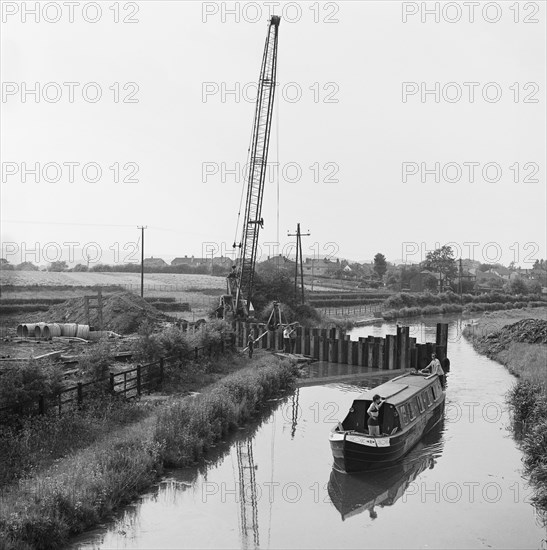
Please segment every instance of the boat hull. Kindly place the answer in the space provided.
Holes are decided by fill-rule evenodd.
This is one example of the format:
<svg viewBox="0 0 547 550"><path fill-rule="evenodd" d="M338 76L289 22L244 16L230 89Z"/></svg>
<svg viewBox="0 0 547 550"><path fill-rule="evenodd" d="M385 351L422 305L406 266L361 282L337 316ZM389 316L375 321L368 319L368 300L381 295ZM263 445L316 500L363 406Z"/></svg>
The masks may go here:
<svg viewBox="0 0 547 550"><path fill-rule="evenodd" d="M334 460L334 469L346 473L359 472L388 467L404 456L419 442L423 435L430 431L443 418L444 408L444 394L443 399L432 409L422 416L414 423L399 433L391 436L371 437L364 433L341 431L332 431L329 438Z"/></svg>

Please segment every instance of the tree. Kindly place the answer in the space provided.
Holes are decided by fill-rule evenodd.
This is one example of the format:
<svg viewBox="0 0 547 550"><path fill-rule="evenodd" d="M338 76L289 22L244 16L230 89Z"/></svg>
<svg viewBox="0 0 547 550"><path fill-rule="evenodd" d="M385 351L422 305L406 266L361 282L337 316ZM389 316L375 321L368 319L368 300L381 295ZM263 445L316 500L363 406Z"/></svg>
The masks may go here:
<svg viewBox="0 0 547 550"><path fill-rule="evenodd" d="M542 286L540 282L535 280L530 280L525 283L527 287L528 293L533 294L541 294L542 290Z"/></svg>
<svg viewBox="0 0 547 550"><path fill-rule="evenodd" d="M254 307L257 312L261 311L265 307L272 301L278 301L291 307L296 307L294 292L294 279L288 271L281 269L278 271L270 271L260 274L255 274L252 301Z"/></svg>
<svg viewBox="0 0 547 550"><path fill-rule="evenodd" d="M59 272L66 271L68 268L66 261L55 261L50 264L49 271L54 272Z"/></svg>
<svg viewBox="0 0 547 550"><path fill-rule="evenodd" d="M401 289L407 289L411 288L411 281L420 275L420 270L419 266L415 265L404 265L401 269Z"/></svg>
<svg viewBox="0 0 547 550"><path fill-rule="evenodd" d="M26 261L19 264L15 267L16 270L21 271L38 271L39 268L31 262Z"/></svg>
<svg viewBox="0 0 547 550"><path fill-rule="evenodd" d="M437 290L437 281L436 277L431 274L427 273L423 273L422 276L422 283L424 290L430 291L434 291Z"/></svg>
<svg viewBox="0 0 547 550"><path fill-rule="evenodd" d="M86 265L82 264L77 264L72 270L72 271L77 272L86 272L88 271L88 267Z"/></svg>
<svg viewBox="0 0 547 550"><path fill-rule="evenodd" d="M509 282L504 286L508 292L512 294L527 294L529 290L524 280L520 277L516 277Z"/></svg>
<svg viewBox="0 0 547 550"><path fill-rule="evenodd" d="M440 275L440 290L442 293L444 285L448 286L452 280L457 276L457 269L456 262L454 258L452 248L446 245L429 253L427 253L425 261L423 263L423 267L427 268Z"/></svg>
<svg viewBox="0 0 547 550"><path fill-rule="evenodd" d="M387 270L387 264L385 256L381 253L377 253L374 257L374 271L380 279L382 279Z"/></svg>
<svg viewBox="0 0 547 550"><path fill-rule="evenodd" d="M9 263L9 261L4 258L0 258L0 269L4 271L9 271L14 270L14 266L13 265Z"/></svg>

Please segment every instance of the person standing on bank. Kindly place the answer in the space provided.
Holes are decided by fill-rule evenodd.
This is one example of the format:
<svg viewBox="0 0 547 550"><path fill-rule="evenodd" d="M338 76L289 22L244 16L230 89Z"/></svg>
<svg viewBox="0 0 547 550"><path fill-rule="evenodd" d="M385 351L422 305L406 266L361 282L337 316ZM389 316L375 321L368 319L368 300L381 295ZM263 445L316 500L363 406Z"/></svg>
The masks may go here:
<svg viewBox="0 0 547 550"><path fill-rule="evenodd" d="M369 434L372 436L380 436L379 416L379 412L381 407L386 399L382 400L381 397L377 394L373 396L373 400L367 411L368 417L368 424Z"/></svg>
<svg viewBox="0 0 547 550"><path fill-rule="evenodd" d="M248 355L250 359L252 358L253 354L255 341L254 339L254 335L251 331L251 333L249 333L247 344L248 348Z"/></svg>
<svg viewBox="0 0 547 550"><path fill-rule="evenodd" d="M289 353L291 353L291 330L290 325L286 325L283 331L284 347L284 352Z"/></svg>
<svg viewBox="0 0 547 550"><path fill-rule="evenodd" d="M445 388L446 379L445 374L440 362L436 357L434 352L431 357L432 359L430 363L423 369L422 368L419 372L423 374L429 373L438 375L443 389Z"/></svg>

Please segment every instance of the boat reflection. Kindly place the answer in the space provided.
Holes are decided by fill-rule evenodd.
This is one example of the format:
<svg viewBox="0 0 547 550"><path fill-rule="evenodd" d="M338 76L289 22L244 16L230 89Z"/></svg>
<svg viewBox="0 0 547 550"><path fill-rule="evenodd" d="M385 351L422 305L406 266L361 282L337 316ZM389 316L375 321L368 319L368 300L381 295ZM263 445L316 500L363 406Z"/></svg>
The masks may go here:
<svg viewBox="0 0 547 550"><path fill-rule="evenodd" d="M424 470L433 468L442 451L442 436L444 421L436 427L420 441L414 449L399 463L385 469L352 474L343 473L333 468L330 477L328 485L328 493L331 501L340 514L343 521L355 515L368 511L371 519L375 519L377 515L376 507L391 506L404 495L409 486Z"/></svg>

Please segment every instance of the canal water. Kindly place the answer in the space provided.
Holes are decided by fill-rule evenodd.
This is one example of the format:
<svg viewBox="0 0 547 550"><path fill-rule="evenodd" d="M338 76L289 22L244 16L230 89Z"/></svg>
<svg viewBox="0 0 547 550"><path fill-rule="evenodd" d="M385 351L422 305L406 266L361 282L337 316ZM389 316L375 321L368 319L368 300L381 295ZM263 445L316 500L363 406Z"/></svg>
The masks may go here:
<svg viewBox="0 0 547 550"><path fill-rule="evenodd" d="M477 354L461 335L462 321L454 317L450 322L448 350L452 368L448 376L446 409L444 423L424 438L397 466L364 475L345 475L333 471L328 433L336 422L343 419L353 400L371 381L348 384L337 383L299 388L291 396L269 403L259 420L214 450L202 467L171 471L136 502L124 509L113 521L72 541L70 549L151 548L534 548L547 549L546 530L529 500L531 491L522 475L521 453L512 437L504 396L514 380L504 367ZM411 335L422 342L435 340L436 319L411 323ZM351 338L370 335L379 336L395 333L395 324L385 323L354 329Z"/></svg>

